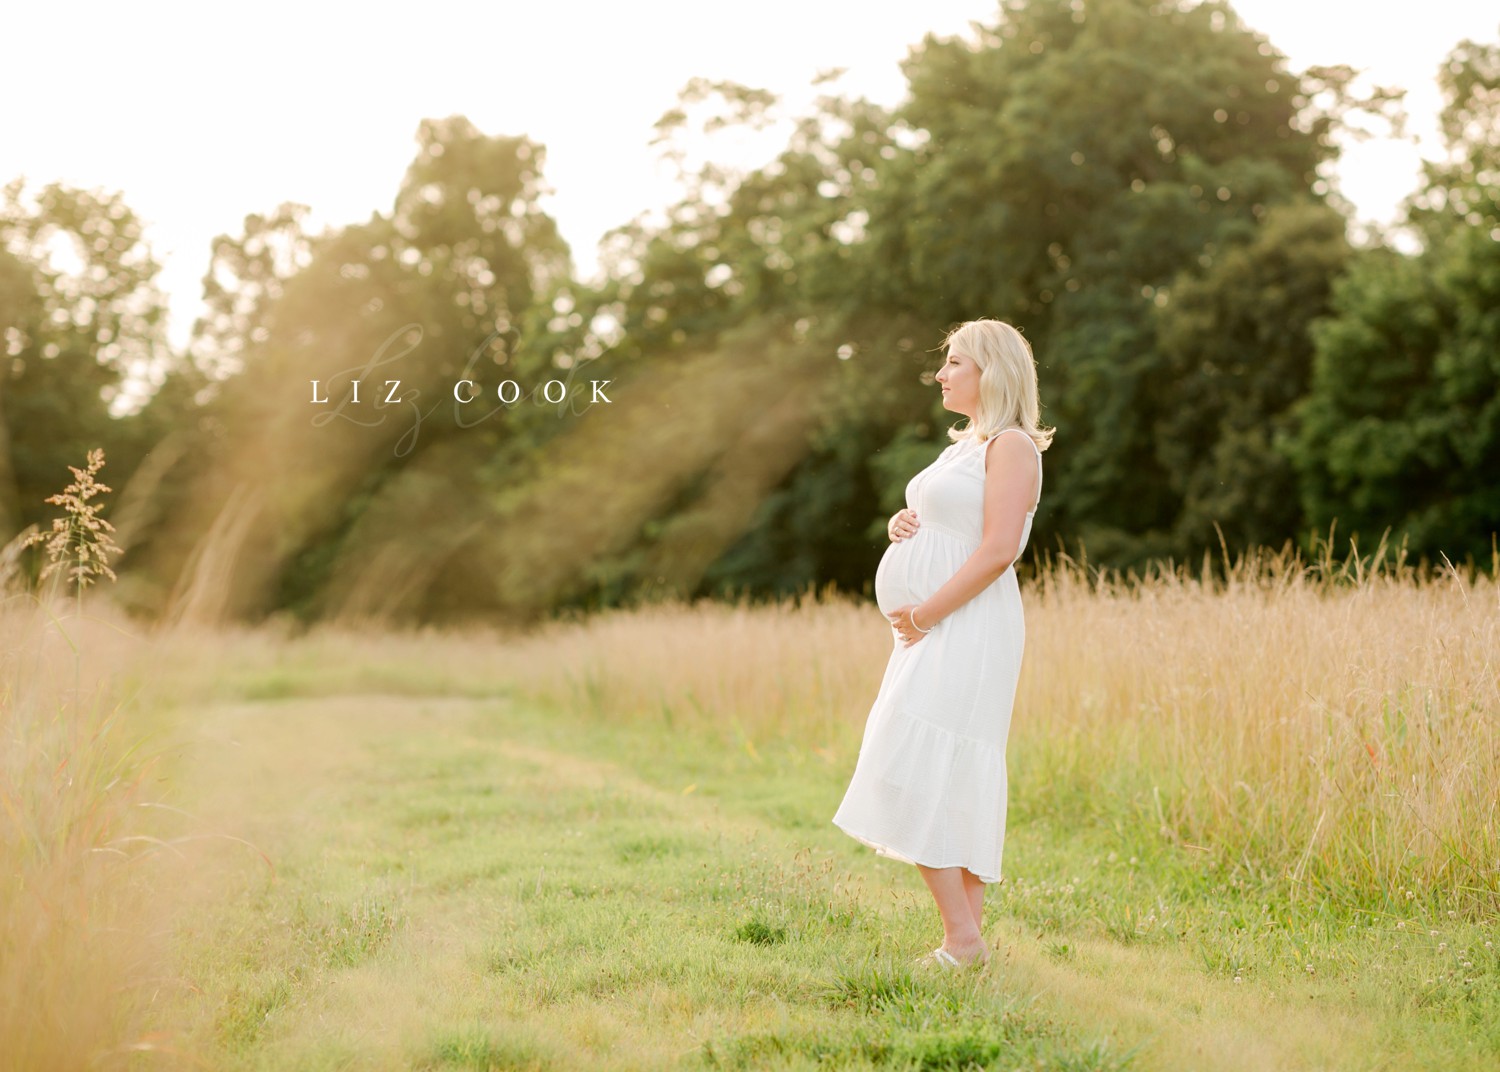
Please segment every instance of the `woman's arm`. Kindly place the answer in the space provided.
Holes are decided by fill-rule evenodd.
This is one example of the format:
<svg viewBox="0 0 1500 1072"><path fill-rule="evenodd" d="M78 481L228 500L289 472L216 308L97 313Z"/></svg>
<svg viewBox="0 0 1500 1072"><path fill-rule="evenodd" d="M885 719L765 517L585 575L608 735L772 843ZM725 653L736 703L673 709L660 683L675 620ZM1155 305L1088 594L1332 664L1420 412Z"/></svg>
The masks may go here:
<svg viewBox="0 0 1500 1072"><path fill-rule="evenodd" d="M1022 436L1008 434L994 438L987 445L986 471L983 502L983 531L979 547L942 587L913 610L917 626L924 631L930 629L993 583L1011 566L1017 554L1025 524L1026 515L1037 499L1037 468L1034 449Z"/></svg>

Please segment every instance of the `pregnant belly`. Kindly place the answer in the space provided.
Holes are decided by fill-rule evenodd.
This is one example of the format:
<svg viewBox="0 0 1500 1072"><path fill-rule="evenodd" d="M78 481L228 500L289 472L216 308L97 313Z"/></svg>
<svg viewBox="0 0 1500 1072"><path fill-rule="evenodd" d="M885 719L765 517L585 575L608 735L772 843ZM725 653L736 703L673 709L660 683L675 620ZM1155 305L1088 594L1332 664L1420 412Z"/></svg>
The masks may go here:
<svg viewBox="0 0 1500 1072"><path fill-rule="evenodd" d="M917 542L922 535L920 531L917 535L898 542L892 542L885 552L877 569L874 586L876 603L883 614L889 614L899 607L925 599L929 593L926 586L921 584L914 585L913 567L918 547ZM923 590L916 591L917 586Z"/></svg>
<svg viewBox="0 0 1500 1072"><path fill-rule="evenodd" d="M874 585L876 603L881 612L888 615L900 606L923 602L943 586L964 564L974 551L973 545L938 527L918 528L917 533L899 542L892 543L886 550L877 569Z"/></svg>

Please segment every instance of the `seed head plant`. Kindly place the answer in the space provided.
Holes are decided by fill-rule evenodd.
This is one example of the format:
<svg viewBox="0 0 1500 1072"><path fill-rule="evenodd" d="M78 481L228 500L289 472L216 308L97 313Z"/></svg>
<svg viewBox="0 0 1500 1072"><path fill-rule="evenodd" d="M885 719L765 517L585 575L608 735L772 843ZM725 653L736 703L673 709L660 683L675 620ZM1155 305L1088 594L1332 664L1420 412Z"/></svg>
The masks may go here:
<svg viewBox="0 0 1500 1072"><path fill-rule="evenodd" d="M87 455L88 465L84 470L69 466L76 480L60 493L49 497L44 501L64 507L64 514L53 519L51 531L32 533L25 546L44 542L48 561L38 580L43 580L67 566L67 578L75 584L80 604L83 589L103 576L118 579L108 563L109 555L122 553L110 538L115 526L98 514L102 504L90 502L95 496L113 490L95 479L97 472L106 464L103 449L95 448Z"/></svg>

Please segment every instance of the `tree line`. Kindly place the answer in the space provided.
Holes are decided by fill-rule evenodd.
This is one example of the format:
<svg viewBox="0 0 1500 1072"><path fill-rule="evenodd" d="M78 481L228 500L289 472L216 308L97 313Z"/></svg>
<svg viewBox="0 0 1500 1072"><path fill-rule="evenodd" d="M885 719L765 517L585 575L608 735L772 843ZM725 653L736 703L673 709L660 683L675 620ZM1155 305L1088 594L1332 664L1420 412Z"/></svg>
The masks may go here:
<svg viewBox="0 0 1500 1072"><path fill-rule="evenodd" d="M1351 210L1328 178L1353 115L1399 119L1399 93L1364 91L1346 66L1297 71L1226 4L1128 0L1004 0L991 23L964 37L926 37L903 63L909 94L897 108L828 93L771 162L746 170L711 162L689 173L679 202L621 225L604 240L602 282L580 281L543 197L545 148L526 136L486 136L461 115L425 121L390 214L312 234L297 204L246 217L243 234L216 238L203 290L208 310L181 354L167 344L155 265L124 199L52 185L28 199L18 179L0 207L0 529L11 535L46 517L43 500L92 447L106 447L115 484L122 599L143 613L210 620L297 617L442 621L604 606L650 594L779 594L817 584L866 587L908 477L932 458L951 422L931 382L944 329L980 315L1020 326L1038 356L1045 420L1057 428L1030 554L1066 553L1123 570L1257 546L1313 548L1333 531L1369 550L1387 532L1414 557L1492 566L1500 493L1500 43L1460 42L1442 67L1444 151L1406 203L1406 247L1384 237L1351 241ZM686 135L757 128L782 116L780 100L764 90L693 80L654 133L681 160ZM360 370L400 380L409 400L314 420L310 381L336 391ZM440 402L460 378L492 400L502 379L534 393L483 422ZM610 381L608 405L550 405L532 388L564 379ZM121 393L144 378L155 392L136 409Z"/></svg>

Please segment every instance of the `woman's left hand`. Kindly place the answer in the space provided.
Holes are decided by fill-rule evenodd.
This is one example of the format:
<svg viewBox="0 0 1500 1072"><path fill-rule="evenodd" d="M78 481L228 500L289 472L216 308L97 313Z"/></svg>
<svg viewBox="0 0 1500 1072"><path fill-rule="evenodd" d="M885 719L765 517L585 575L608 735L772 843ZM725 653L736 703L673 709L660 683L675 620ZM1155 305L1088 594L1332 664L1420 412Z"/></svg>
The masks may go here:
<svg viewBox="0 0 1500 1072"><path fill-rule="evenodd" d="M923 622L922 630L913 625L912 614L917 604L906 604L887 615L895 631L905 642L905 647L910 647L927 634L923 630L930 631L934 626Z"/></svg>

